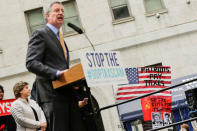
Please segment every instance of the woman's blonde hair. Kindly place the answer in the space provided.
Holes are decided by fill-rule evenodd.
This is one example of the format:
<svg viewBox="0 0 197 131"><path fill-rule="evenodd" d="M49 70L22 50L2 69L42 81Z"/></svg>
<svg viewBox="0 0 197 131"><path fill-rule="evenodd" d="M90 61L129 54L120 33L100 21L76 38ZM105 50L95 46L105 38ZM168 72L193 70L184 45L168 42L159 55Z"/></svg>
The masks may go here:
<svg viewBox="0 0 197 131"><path fill-rule="evenodd" d="M185 131L189 131L189 127L188 124L182 124L181 127L183 129L185 129Z"/></svg>
<svg viewBox="0 0 197 131"><path fill-rule="evenodd" d="M21 82L16 83L13 88L13 91L16 98L18 98L22 95L20 93L27 84L28 86L28 83L23 81L19 81Z"/></svg>

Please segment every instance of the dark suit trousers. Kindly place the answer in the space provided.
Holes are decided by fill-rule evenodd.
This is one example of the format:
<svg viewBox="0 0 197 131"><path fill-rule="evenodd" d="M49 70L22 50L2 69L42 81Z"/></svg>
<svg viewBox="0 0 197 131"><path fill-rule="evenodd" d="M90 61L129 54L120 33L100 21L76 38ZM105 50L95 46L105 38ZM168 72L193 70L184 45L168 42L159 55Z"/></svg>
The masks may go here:
<svg viewBox="0 0 197 131"><path fill-rule="evenodd" d="M47 130L45 131L85 131L84 125L83 125L81 116L80 115L78 104L78 102L74 96L74 94L73 93L69 91L66 95L65 97L65 94L63 99L62 101L62 96L60 97L55 98L53 102L43 103L41 104L41 108L42 108L45 114L47 121Z"/></svg>

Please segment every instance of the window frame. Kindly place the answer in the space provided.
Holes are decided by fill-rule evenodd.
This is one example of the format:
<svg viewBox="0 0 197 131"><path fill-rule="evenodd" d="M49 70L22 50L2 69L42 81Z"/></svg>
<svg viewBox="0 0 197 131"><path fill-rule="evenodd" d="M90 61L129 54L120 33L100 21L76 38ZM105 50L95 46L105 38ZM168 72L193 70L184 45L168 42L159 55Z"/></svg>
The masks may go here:
<svg viewBox="0 0 197 131"><path fill-rule="evenodd" d="M108 3L112 17L112 24L114 25L127 22L130 21L135 20L134 16L132 15L128 0L124 0L126 1L126 5L128 9L129 17L118 19L116 20L114 17L113 9L114 9L111 5L111 0L108 0ZM124 7L122 5L118 7Z"/></svg>
<svg viewBox="0 0 197 131"><path fill-rule="evenodd" d="M145 11L145 16L147 16L147 17L155 15L157 13L161 13L159 14L165 13L169 12L168 11L165 5L163 0L160 0L161 2L162 9L157 10L149 12L147 11L146 2L145 1L147 0L143 0L144 7Z"/></svg>
<svg viewBox="0 0 197 131"><path fill-rule="evenodd" d="M44 19L44 24L46 24L45 16L44 15L44 11L43 7L39 7L37 8L36 8L24 11L24 12L26 23L27 28L29 36L31 36L33 32L31 32L31 28L29 19L28 18L28 12L39 10L43 11L42 12L42 15Z"/></svg>
<svg viewBox="0 0 197 131"><path fill-rule="evenodd" d="M69 1L65 1L61 2L64 8L64 4L71 2L75 3L74 4L74 6L77 14L76 18L77 16L80 25L79 29L80 27L83 31L84 33L84 31L81 21L78 9L77 6L78 8L76 0L67 0ZM67 32L64 30L65 28L64 24L66 23L64 23L62 26L63 36L65 37L74 36L72 35L77 35L79 34L75 31L74 30L72 31ZM73 17L67 17L70 18L75 18ZM64 18L65 20L65 17Z"/></svg>

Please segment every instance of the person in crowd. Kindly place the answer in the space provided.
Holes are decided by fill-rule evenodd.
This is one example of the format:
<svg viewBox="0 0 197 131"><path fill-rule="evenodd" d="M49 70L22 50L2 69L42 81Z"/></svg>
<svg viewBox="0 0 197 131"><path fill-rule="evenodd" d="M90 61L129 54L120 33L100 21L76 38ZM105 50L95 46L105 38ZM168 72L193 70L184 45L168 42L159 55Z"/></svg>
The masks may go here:
<svg viewBox="0 0 197 131"><path fill-rule="evenodd" d="M13 117L10 115L6 115L8 116L0 116L0 131L16 131L16 124ZM0 85L0 101L3 100L4 96L4 89L2 85Z"/></svg>
<svg viewBox="0 0 197 131"><path fill-rule="evenodd" d="M0 100L3 100L4 94L4 90L2 85L0 85Z"/></svg>
<svg viewBox="0 0 197 131"><path fill-rule="evenodd" d="M92 102L88 99L90 99L90 98L86 91L85 91L83 86L79 87L80 86L76 86L74 87L75 91L75 94L78 100L78 105L80 109L81 118L82 118L84 126L85 124L86 131L97 131L96 124L95 122L97 121L94 119L94 115L91 103ZM90 101L91 102L87 102L89 101Z"/></svg>
<svg viewBox="0 0 197 131"><path fill-rule="evenodd" d="M35 101L28 98L30 95L30 90L27 82L19 81L21 82L16 83L13 88L14 96L15 94L16 99L12 104L11 109L11 113L15 120L17 124L17 131L39 131L37 130L45 131L47 126L46 119L44 114L42 110L39 106Z"/></svg>
<svg viewBox="0 0 197 131"><path fill-rule="evenodd" d="M74 95L74 89L67 86L62 87L59 89L53 89L52 82L53 81L59 78L68 70L69 66L69 52L67 47L62 36L60 29L64 22L64 10L63 5L59 2L56 1L51 3L45 15L47 22L46 26L42 29L36 30L32 35L28 44L27 54L26 59L26 66L28 70L36 75L36 82L34 88L36 88L36 99L39 104L43 110L45 114L47 121L47 131L85 131L85 129L81 118L77 100Z"/></svg>
<svg viewBox="0 0 197 131"><path fill-rule="evenodd" d="M197 124L196 119L195 121L191 121L191 126L192 124L193 131L197 131Z"/></svg>
<svg viewBox="0 0 197 131"><path fill-rule="evenodd" d="M189 131L189 128L188 124L182 124L181 127L180 131Z"/></svg>

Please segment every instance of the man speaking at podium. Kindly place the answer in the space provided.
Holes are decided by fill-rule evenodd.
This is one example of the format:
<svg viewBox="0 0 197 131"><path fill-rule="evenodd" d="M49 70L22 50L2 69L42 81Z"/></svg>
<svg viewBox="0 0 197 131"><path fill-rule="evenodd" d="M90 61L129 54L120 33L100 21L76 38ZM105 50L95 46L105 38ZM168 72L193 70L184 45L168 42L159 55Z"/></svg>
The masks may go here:
<svg viewBox="0 0 197 131"><path fill-rule="evenodd" d="M69 67L69 55L67 47L59 30L63 24L64 20L64 8L60 2L52 2L45 16L47 23L45 28L37 30L33 33L29 42L28 47L26 59L26 66L28 70L36 75L36 99L39 104L42 108L44 112L47 119L47 131L85 131L80 117L79 111L78 102L74 95L73 89L68 87L63 87L59 90L54 90L52 85L52 81L58 79Z"/></svg>

